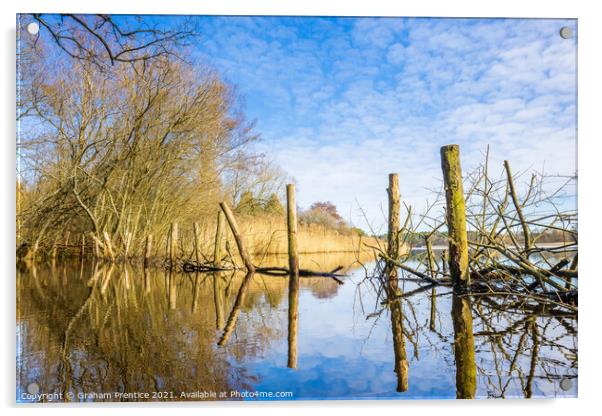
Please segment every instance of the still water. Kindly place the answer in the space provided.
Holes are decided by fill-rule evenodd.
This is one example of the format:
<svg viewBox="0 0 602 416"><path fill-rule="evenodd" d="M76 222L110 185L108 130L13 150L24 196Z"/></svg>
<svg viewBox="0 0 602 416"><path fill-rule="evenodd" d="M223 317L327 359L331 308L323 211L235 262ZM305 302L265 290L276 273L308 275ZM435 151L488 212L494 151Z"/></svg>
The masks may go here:
<svg viewBox="0 0 602 416"><path fill-rule="evenodd" d="M325 270L344 264L346 276L342 285L329 278L301 278L298 306L298 336L294 345L288 339L288 278L237 273L173 274L162 270L74 261L54 264L20 265L17 273L17 402L44 401L203 400L392 399L454 398L475 383L474 394L479 398L546 397L575 397L577 393L577 315L524 304L519 300L500 297L454 297L446 286L419 291L399 302L389 302L375 281L369 278L371 266L359 267L352 256L302 256L302 267ZM415 283L400 283L399 292L410 293L420 287ZM296 368L287 367L290 348L297 353ZM286 258L263 259L265 264L285 264ZM476 368L476 376L471 379L470 368ZM465 319L473 320L467 331Z"/></svg>

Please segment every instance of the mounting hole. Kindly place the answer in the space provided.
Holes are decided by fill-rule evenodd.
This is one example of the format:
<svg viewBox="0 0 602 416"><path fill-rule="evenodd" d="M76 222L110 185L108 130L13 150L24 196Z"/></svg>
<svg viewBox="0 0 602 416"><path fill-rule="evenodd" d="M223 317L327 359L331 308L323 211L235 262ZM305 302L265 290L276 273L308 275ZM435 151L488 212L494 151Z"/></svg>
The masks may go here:
<svg viewBox="0 0 602 416"><path fill-rule="evenodd" d="M566 26L565 26L561 28L559 33L562 38L565 39L569 39L573 37L573 31L570 27Z"/></svg>
<svg viewBox="0 0 602 416"><path fill-rule="evenodd" d="M567 378L563 378L560 383L560 388L565 391L566 391L570 390L572 386L572 382L571 379Z"/></svg>
<svg viewBox="0 0 602 416"><path fill-rule="evenodd" d="M27 32L32 35L34 35L38 34L40 28L39 27L38 23L34 22L27 24Z"/></svg>
<svg viewBox="0 0 602 416"><path fill-rule="evenodd" d="M32 395L35 395L39 393L40 389L38 384L34 382L32 383L30 383L27 387L27 392Z"/></svg>

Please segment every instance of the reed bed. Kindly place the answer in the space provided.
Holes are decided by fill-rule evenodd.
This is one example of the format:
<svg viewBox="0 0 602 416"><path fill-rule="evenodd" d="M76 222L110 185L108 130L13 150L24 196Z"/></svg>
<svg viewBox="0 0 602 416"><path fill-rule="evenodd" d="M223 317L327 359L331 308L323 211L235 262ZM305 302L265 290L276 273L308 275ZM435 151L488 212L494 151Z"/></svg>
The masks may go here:
<svg viewBox="0 0 602 416"><path fill-rule="evenodd" d="M354 253L371 251L364 242L371 246L381 246L385 243L373 237L361 236L353 230L338 230L315 224L298 224L298 245L300 254L337 253ZM237 218L239 224L241 235L248 250L255 257L263 255L288 254L286 219L282 217L251 217L241 216ZM201 252L208 254L213 250L216 225L214 221L199 225L199 237ZM194 241L192 227L182 230L181 242L182 248L185 252L192 249L190 242ZM231 253L236 255L232 234L227 228L224 230L226 243L230 248Z"/></svg>

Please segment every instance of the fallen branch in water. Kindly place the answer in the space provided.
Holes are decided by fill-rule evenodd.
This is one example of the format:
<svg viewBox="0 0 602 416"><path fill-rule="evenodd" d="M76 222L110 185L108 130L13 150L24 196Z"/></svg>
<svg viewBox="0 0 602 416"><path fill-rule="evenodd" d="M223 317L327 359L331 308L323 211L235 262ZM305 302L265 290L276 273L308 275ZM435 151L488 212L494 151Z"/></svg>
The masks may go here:
<svg viewBox="0 0 602 416"><path fill-rule="evenodd" d="M337 274L336 272L342 269L342 265L330 272L318 272L305 269L299 269L299 277L327 277L331 278L342 285L344 282L338 278L346 276L342 274ZM273 276L288 276L290 273L289 269L282 267L256 267L254 272L261 274Z"/></svg>

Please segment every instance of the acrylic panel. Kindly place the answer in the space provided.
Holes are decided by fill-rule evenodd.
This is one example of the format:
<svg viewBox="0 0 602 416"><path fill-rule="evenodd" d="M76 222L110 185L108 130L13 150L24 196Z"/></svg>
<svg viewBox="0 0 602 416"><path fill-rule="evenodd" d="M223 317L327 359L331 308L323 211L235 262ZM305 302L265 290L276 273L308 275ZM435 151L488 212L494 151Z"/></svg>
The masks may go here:
<svg viewBox="0 0 602 416"><path fill-rule="evenodd" d="M578 365L577 94L577 19L562 19L19 14L17 18L17 314L16 401L21 403L134 401L577 398Z"/></svg>

